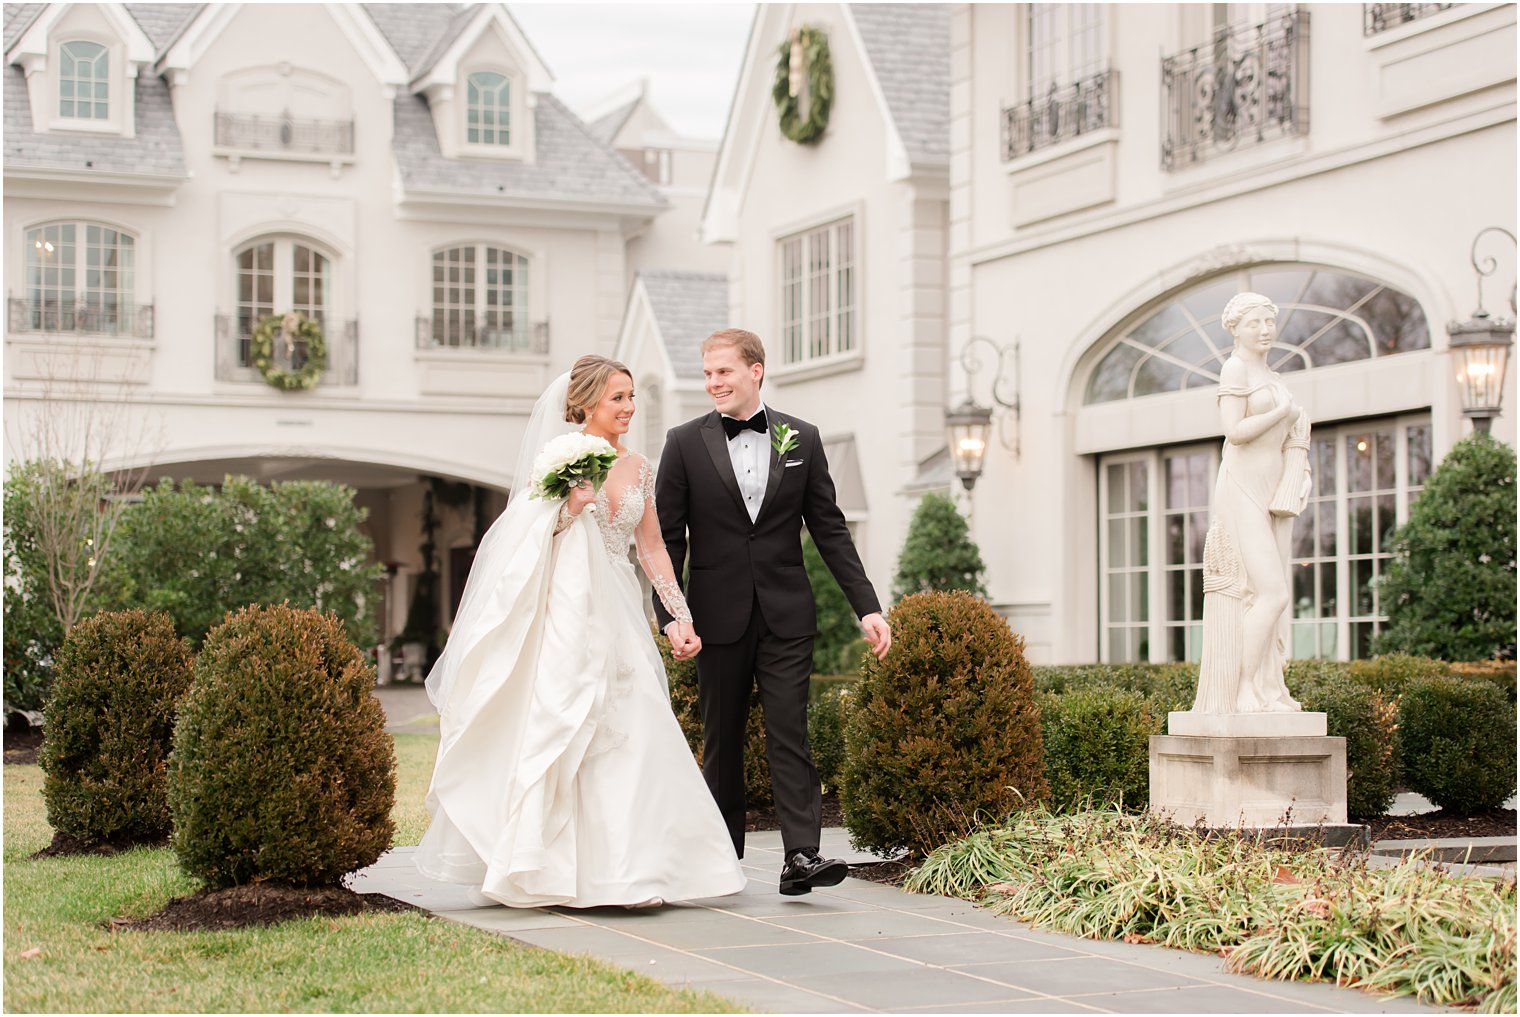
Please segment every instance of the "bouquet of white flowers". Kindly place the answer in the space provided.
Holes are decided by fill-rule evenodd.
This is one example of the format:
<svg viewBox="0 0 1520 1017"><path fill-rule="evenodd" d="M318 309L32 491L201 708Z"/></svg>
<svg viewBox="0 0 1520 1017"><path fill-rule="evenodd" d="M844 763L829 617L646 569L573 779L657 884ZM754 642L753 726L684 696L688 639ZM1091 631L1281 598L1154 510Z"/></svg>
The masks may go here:
<svg viewBox="0 0 1520 1017"><path fill-rule="evenodd" d="M583 479L589 479L598 491L617 459L617 452L605 439L580 432L574 432L551 439L533 460L533 476L537 478L531 497L563 499L568 497L570 488Z"/></svg>

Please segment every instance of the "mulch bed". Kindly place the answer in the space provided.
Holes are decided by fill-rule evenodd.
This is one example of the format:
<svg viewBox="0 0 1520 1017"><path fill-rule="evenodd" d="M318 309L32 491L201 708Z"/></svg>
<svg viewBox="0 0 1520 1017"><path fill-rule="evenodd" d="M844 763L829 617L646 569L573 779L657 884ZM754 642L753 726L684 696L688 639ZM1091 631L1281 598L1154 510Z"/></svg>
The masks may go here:
<svg viewBox="0 0 1520 1017"><path fill-rule="evenodd" d="M1409 840L1476 837L1515 837L1517 833L1517 812L1510 809L1497 809L1472 815L1454 815L1443 810L1411 816L1386 816L1368 820L1359 820L1371 827L1371 840Z"/></svg>
<svg viewBox="0 0 1520 1017"><path fill-rule="evenodd" d="M303 888L273 883L258 883L215 890L203 890L188 896L171 899L160 911L141 919L112 918L102 925L110 931L210 931L272 925L293 919L314 916L343 916L369 911L392 912L415 910L413 906L378 893L362 894L340 887Z"/></svg>
<svg viewBox="0 0 1520 1017"><path fill-rule="evenodd" d="M774 806L767 806L763 808L751 808L747 810L745 830L750 832L780 830L780 826ZM843 826L842 811L837 793L830 792L822 796L822 826L826 828Z"/></svg>
<svg viewBox="0 0 1520 1017"><path fill-rule="evenodd" d="M4 732L4 742L3 759L5 764L20 764L31 765L37 763L37 755L42 742L42 729L25 726L7 725Z"/></svg>

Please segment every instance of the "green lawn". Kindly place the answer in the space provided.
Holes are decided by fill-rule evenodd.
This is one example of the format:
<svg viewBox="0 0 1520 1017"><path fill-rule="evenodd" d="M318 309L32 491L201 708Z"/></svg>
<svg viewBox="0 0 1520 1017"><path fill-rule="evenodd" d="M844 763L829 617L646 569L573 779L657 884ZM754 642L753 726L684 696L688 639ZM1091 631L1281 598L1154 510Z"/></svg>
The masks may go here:
<svg viewBox="0 0 1520 1017"><path fill-rule="evenodd" d="M168 898L195 890L167 849L137 849L114 857L28 858L50 841L37 766L4 767L4 1003L6 1011L90 1011L625 1012L743 1012L732 1003L710 994L669 989L645 977L581 958L559 955L417 912L306 919L268 928L209 933L110 933L100 926L112 916L139 917L157 910ZM398 735L397 844L416 844L427 824L422 801L436 748L436 735Z"/></svg>

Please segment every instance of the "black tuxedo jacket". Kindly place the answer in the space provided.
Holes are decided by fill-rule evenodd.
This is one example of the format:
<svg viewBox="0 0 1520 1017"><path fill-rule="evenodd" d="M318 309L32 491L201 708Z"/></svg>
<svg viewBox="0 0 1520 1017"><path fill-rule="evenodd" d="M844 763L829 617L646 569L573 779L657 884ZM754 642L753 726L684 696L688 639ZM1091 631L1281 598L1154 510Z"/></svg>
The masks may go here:
<svg viewBox="0 0 1520 1017"><path fill-rule="evenodd" d="M857 553L840 508L816 426L766 407L772 435L778 424L789 424L797 434L797 447L781 455L772 451L765 495L755 522L751 523L735 476L720 415L715 411L669 430L657 475L656 500L663 538L678 575L689 550L690 555L686 594L698 636L706 643L720 644L738 641L743 636L757 598L767 627L776 637L793 638L817 635L816 609L802 558L801 535L803 523L858 617L881 610ZM662 629L672 619L656 595L653 606Z"/></svg>

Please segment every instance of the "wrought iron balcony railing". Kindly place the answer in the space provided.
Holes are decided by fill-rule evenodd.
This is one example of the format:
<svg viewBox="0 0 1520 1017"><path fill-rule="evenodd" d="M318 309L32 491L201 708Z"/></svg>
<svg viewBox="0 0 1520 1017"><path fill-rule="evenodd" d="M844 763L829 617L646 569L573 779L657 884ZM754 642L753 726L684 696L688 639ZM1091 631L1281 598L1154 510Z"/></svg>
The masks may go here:
<svg viewBox="0 0 1520 1017"><path fill-rule="evenodd" d="M1162 60L1164 134L1162 144L1162 166L1169 171L1203 161L1209 157L1279 137L1304 135L1309 129L1308 90L1309 16L1302 11L1278 16L1258 25L1232 26L1217 32L1210 43Z"/></svg>
<svg viewBox="0 0 1520 1017"><path fill-rule="evenodd" d="M215 143L218 147L247 152L267 152L325 156L330 155L351 155L354 151L354 120L333 120L295 117L288 114L269 116L215 112L214 117Z"/></svg>
<svg viewBox="0 0 1520 1017"><path fill-rule="evenodd" d="M1108 71L1081 80L1060 90L1053 85L1046 95L1002 110L1003 161L1007 162L1049 145L1118 124L1118 72Z"/></svg>
<svg viewBox="0 0 1520 1017"><path fill-rule="evenodd" d="M252 332L254 324L237 316L222 314L215 316L215 379L222 381L263 381L251 361ZM358 385L358 323L354 320L339 321L328 319L321 321L327 354L327 367L318 383L318 387ZM298 369L305 361L305 354L298 344L288 369Z"/></svg>
<svg viewBox="0 0 1520 1017"><path fill-rule="evenodd" d="M1457 5L1450 3L1363 3L1364 36L1372 36L1406 23L1424 18Z"/></svg>
<svg viewBox="0 0 1520 1017"><path fill-rule="evenodd" d="M154 336L154 308L152 304L119 303L107 305L89 301L82 305L73 300L48 300L38 301L10 298L8 302L8 326L11 333L30 333L117 336L148 339Z"/></svg>
<svg viewBox="0 0 1520 1017"><path fill-rule="evenodd" d="M515 318L504 319L489 314L483 322L470 313L460 316L439 313L432 316L419 316L416 320L416 341L418 349L448 349L452 348L494 350L518 353L547 354L549 349L549 325L548 321L532 322Z"/></svg>

